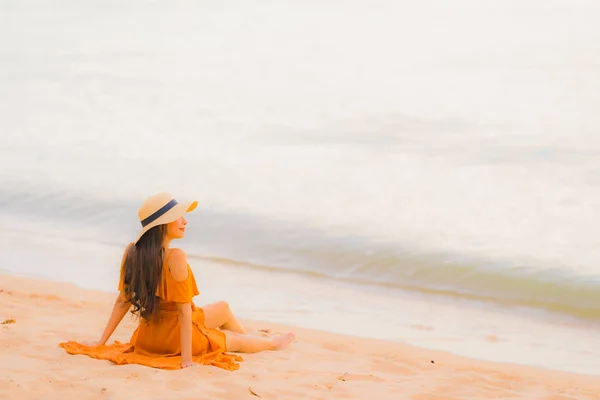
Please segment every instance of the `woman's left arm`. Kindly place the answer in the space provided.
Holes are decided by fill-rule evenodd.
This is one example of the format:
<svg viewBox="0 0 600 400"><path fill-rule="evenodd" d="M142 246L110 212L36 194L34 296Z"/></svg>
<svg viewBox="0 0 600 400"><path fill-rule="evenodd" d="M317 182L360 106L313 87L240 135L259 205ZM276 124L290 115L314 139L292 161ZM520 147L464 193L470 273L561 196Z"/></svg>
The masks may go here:
<svg viewBox="0 0 600 400"><path fill-rule="evenodd" d="M110 317L108 322L100 339L95 345L104 345L108 340L122 320L125 315L129 310L131 306L122 292L120 292L116 300Z"/></svg>

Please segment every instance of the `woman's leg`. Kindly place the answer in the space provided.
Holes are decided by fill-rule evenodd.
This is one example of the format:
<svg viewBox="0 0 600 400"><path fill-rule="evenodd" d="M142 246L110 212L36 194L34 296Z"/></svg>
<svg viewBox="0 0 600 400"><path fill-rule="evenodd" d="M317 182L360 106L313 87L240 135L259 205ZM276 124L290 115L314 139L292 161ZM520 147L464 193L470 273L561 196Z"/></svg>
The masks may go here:
<svg viewBox="0 0 600 400"><path fill-rule="evenodd" d="M201 307L204 314L204 325L210 329L219 328L242 334L246 334L247 332L243 326L239 323L231 311L227 302L225 301L221 301Z"/></svg>
<svg viewBox="0 0 600 400"><path fill-rule="evenodd" d="M224 330L226 337L226 349L231 352L254 353L269 350L280 350L289 345L294 339L294 334L290 333L279 335L272 337L262 337L245 334L241 334L226 330Z"/></svg>

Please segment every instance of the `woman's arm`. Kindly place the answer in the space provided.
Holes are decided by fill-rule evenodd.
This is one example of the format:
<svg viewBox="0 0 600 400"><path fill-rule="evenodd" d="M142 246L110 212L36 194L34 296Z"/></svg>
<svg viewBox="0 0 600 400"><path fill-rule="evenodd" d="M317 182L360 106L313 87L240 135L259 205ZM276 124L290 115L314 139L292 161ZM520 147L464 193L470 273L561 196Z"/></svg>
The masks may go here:
<svg viewBox="0 0 600 400"><path fill-rule="evenodd" d="M179 312L180 330L180 344L181 350L182 368L186 368L197 364L192 361L192 319L193 315L192 310L192 304L189 300L188 302L178 302L177 307ZM185 281L188 277L188 269L186 256L184 252L179 249L173 249L169 264L171 274L174 280L181 282Z"/></svg>
<svg viewBox="0 0 600 400"><path fill-rule="evenodd" d="M182 369L196 364L192 361L192 310L191 303L177 303L179 313L180 327L180 339L181 351Z"/></svg>
<svg viewBox="0 0 600 400"><path fill-rule="evenodd" d="M122 256L121 265L121 281L119 287L120 291L118 296L115 301L111 315L99 341L94 344L96 345L104 345L108 340L114 331L120 323L125 315L129 310L131 306L122 290L124 267L127 255L131 249L132 243L130 243L126 248Z"/></svg>
<svg viewBox="0 0 600 400"><path fill-rule="evenodd" d="M97 345L104 345L108 340L114 331L120 323L125 315L130 309L131 305L126 299L123 293L121 291L115 301L111 315L102 335L100 339L97 343Z"/></svg>

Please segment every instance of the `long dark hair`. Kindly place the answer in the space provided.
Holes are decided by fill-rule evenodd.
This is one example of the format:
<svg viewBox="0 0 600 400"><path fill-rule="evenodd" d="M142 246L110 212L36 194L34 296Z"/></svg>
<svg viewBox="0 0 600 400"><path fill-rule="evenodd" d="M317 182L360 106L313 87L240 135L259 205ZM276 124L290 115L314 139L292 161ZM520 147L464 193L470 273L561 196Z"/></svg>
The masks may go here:
<svg viewBox="0 0 600 400"><path fill-rule="evenodd" d="M143 319L149 321L155 316L159 305L159 299L156 295L157 287L161 278L162 273L164 249L163 248L163 242L166 232L166 225L159 225L152 228L145 233L135 245L130 245L127 250L122 267L121 273L123 277L125 294L128 300L133 306L132 314L137 315Z"/></svg>

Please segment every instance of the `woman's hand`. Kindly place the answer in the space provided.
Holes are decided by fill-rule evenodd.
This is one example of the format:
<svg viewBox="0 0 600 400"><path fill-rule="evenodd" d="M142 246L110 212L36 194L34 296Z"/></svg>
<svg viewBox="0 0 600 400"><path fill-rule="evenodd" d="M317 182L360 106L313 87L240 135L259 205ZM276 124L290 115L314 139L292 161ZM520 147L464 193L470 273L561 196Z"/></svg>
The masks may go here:
<svg viewBox="0 0 600 400"><path fill-rule="evenodd" d="M181 365L182 369L186 369L185 368L198 366L198 364L192 361L187 361L189 362L183 362Z"/></svg>

